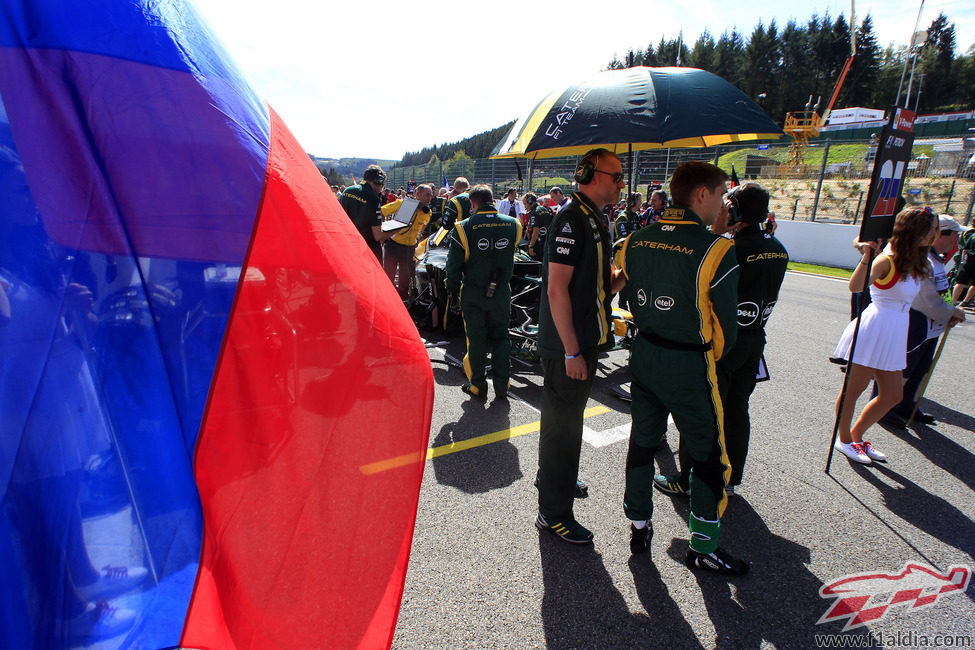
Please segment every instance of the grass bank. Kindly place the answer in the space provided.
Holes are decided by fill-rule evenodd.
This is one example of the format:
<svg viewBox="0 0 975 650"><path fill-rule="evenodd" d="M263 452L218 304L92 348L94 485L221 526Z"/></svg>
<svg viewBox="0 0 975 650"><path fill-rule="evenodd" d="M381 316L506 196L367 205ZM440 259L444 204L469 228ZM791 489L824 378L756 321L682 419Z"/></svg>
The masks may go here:
<svg viewBox="0 0 975 650"><path fill-rule="evenodd" d="M849 278L852 274L851 270L805 263L789 262L788 265L789 270L797 271L814 274L843 278Z"/></svg>

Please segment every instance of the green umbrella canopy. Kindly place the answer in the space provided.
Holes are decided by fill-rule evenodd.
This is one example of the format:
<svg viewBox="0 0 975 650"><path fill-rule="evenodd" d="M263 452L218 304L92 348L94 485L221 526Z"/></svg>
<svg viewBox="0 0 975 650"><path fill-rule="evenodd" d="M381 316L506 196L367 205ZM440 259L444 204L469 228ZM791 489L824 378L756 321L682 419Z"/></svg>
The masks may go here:
<svg viewBox="0 0 975 650"><path fill-rule="evenodd" d="M679 67L634 67L625 69L604 71L581 83L557 90L546 97L527 115L518 120L505 138L494 149L490 158L528 157L539 158L580 155L595 147L605 147L617 153L669 147L707 147L734 142L781 138L783 132L753 101L731 84L716 75L700 69Z"/></svg>

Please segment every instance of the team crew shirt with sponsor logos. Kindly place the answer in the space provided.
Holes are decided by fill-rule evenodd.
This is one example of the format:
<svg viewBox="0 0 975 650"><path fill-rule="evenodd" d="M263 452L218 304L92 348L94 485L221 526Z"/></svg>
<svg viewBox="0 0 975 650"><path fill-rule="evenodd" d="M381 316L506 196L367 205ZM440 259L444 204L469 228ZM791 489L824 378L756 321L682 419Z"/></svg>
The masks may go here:
<svg viewBox="0 0 975 650"><path fill-rule="evenodd" d="M777 238L765 235L761 224L750 224L741 229L734 237L736 257L738 261L740 278L738 284L738 335L760 335L764 337L765 325L774 308L787 267L789 257L785 248Z"/></svg>
<svg viewBox="0 0 975 650"><path fill-rule="evenodd" d="M638 330L678 344L698 345L711 344L715 359L720 358L724 351L733 347L737 333L737 301L738 269L732 241L709 232L693 212L683 208L669 208L659 221L638 231L627 239L620 254L621 267L627 280L624 294L628 297Z"/></svg>
<svg viewBox="0 0 975 650"><path fill-rule="evenodd" d="M528 228L530 233L535 229L539 230L532 248L534 249L537 259L543 259L544 255L546 237L552 221L553 215L551 211L543 205L537 204L529 214L528 219Z"/></svg>
<svg viewBox="0 0 975 650"><path fill-rule="evenodd" d="M381 201L379 195L374 192L367 182L364 181L360 184L347 187L341 198L340 203L350 218L353 224L377 259L382 262L382 250L381 243L374 238L372 230L374 226L378 227L382 225Z"/></svg>
<svg viewBox="0 0 975 650"><path fill-rule="evenodd" d="M609 349L613 343L610 327L611 303L611 255L609 234L599 208L583 193L574 192L570 203L555 216L549 228L545 244L545 263L558 263L575 267L568 288L572 306L573 323L580 350ZM540 309L538 341L540 356L562 360L566 352L552 317L547 296L547 274L545 276Z"/></svg>

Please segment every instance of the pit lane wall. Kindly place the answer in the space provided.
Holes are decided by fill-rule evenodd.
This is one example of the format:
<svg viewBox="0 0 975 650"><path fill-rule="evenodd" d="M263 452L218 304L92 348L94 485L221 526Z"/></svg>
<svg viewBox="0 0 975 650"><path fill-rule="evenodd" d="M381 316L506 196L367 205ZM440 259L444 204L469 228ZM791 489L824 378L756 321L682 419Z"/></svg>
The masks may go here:
<svg viewBox="0 0 975 650"><path fill-rule="evenodd" d="M789 252L791 261L851 269L860 261L861 255L852 245L853 240L859 235L860 225L784 220L779 219L777 223L776 235Z"/></svg>

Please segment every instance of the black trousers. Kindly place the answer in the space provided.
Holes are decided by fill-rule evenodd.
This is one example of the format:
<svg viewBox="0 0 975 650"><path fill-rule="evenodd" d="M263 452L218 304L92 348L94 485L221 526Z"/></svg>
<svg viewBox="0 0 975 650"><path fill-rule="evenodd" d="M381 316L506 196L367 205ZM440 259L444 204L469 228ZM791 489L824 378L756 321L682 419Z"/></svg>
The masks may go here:
<svg viewBox="0 0 975 650"><path fill-rule="evenodd" d="M414 252L415 248L397 243L390 240L383 245L383 256L382 260L383 268L394 285L401 299L406 300L408 296L409 286L412 270Z"/></svg>
<svg viewBox="0 0 975 650"><path fill-rule="evenodd" d="M716 371L723 408L724 421L725 450L731 466L731 474L727 485L734 486L741 485L750 439L749 399L756 386L756 378L765 345L765 335L740 334L735 347L717 362ZM681 481L686 485L691 462L682 443L679 448L680 472Z"/></svg>
<svg viewBox="0 0 975 650"><path fill-rule="evenodd" d="M901 402L887 412L906 419L912 414L916 403L916 395L921 383L931 366L938 341L938 337L927 339L928 322L925 315L915 310L910 310L910 316L907 346L907 364L903 372L906 382L903 388L903 396ZM878 391L874 381L871 398L877 395Z"/></svg>
<svg viewBox="0 0 975 650"><path fill-rule="evenodd" d="M541 417L539 442L538 493L539 513L548 518L567 518L572 516L575 487L579 469L583 430L584 413L591 390L598 354L596 348L582 353L588 367L588 378L582 381L569 378L565 372L565 363L563 359L542 358L544 377L541 405Z"/></svg>

